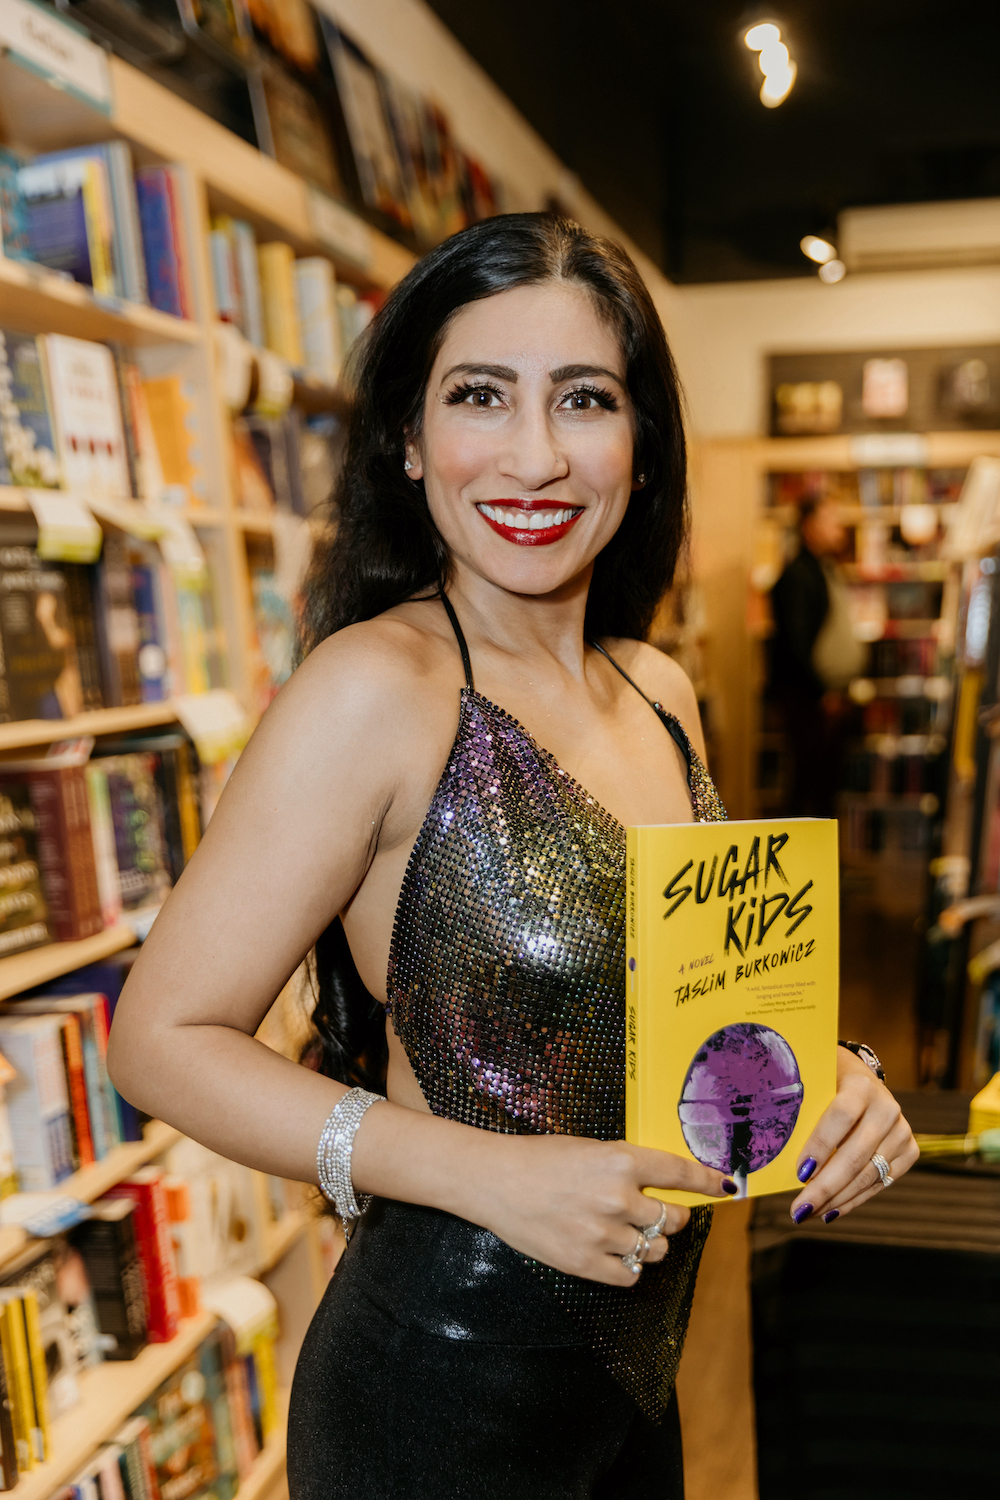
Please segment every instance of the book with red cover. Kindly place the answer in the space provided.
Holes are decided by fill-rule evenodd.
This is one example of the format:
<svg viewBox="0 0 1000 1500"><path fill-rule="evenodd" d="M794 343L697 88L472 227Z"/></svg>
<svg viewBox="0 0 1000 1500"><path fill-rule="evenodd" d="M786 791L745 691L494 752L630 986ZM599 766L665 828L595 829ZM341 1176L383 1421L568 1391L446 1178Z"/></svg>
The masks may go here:
<svg viewBox="0 0 1000 1500"><path fill-rule="evenodd" d="M75 754L48 758L0 763L0 789L14 798L16 789L27 786L35 821L38 853L48 907L50 925L58 941L78 941L103 930L84 771Z"/></svg>
<svg viewBox="0 0 1000 1500"><path fill-rule="evenodd" d="M168 1342L177 1334L180 1316L180 1306L173 1247L161 1170L154 1167L145 1167L108 1191L106 1197L125 1197L134 1199L137 1205L134 1221L146 1295L148 1340L152 1343Z"/></svg>

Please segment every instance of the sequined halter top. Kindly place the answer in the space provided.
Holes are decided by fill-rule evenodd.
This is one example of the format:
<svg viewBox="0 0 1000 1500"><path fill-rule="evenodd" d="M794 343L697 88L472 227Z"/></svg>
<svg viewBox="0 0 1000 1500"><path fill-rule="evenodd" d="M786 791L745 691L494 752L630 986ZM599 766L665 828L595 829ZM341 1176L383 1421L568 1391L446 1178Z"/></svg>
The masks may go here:
<svg viewBox="0 0 1000 1500"><path fill-rule="evenodd" d="M400 892L390 950L387 989L392 1023L433 1113L498 1133L568 1133L607 1141L624 1137L625 831L508 713L475 691L469 652L451 602L441 596L457 637L465 672L456 738L410 857ZM601 1360L647 1414L658 1420L670 1395L680 1357L697 1267L712 1211L698 1208L662 1263L646 1267L636 1285L623 1289L571 1276L533 1261L526 1262L579 1326ZM711 779L677 718L654 702L650 705L685 756L694 820L717 821L726 816ZM603 648L596 648L640 692Z"/></svg>

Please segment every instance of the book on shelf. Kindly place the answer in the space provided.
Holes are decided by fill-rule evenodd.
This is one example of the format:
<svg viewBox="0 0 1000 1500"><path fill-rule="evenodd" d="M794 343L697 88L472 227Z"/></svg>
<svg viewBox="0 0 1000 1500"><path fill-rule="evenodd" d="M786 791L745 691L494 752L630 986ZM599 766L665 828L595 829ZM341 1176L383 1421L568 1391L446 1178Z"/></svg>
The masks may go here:
<svg viewBox="0 0 1000 1500"><path fill-rule="evenodd" d="M0 793L33 816L38 852L50 927L58 941L78 941L103 930L85 773L79 756L74 753L31 760L0 762Z"/></svg>
<svg viewBox="0 0 1000 1500"><path fill-rule="evenodd" d="M100 182L102 215L101 232L105 239L106 257L110 262L111 282L114 294L140 304L148 300L141 231L130 148L121 140L44 154L22 170L29 180L47 182L46 170L64 165L71 170L82 170L91 165L96 169Z"/></svg>
<svg viewBox="0 0 1000 1500"><path fill-rule="evenodd" d="M303 364L293 269L295 258L291 245L276 241L260 245L257 252L259 265L266 346L294 367L299 367Z"/></svg>
<svg viewBox="0 0 1000 1500"><path fill-rule="evenodd" d="M120 1452L119 1463L125 1500L161 1500L155 1472L149 1423L144 1416L134 1416L115 1434L114 1443Z"/></svg>
<svg viewBox="0 0 1000 1500"><path fill-rule="evenodd" d="M308 257L294 261L293 267L294 287L303 366L308 373L329 386L336 385L340 370L340 331L336 303L336 278L330 261L323 257Z"/></svg>
<svg viewBox="0 0 1000 1500"><path fill-rule="evenodd" d="M22 164L19 158L10 152L0 148L0 256L10 260L30 260L30 241L28 221L23 195L20 189L18 178L19 169Z"/></svg>
<svg viewBox="0 0 1000 1500"><path fill-rule="evenodd" d="M0 789L0 956L28 950L51 941L52 937L42 880L34 815L27 787L23 786L14 798Z"/></svg>
<svg viewBox="0 0 1000 1500"><path fill-rule="evenodd" d="M82 1365L69 1314L60 1289L61 1247L53 1242L30 1243L15 1259L4 1266L0 1279L0 1288L29 1289L35 1294L38 1319L38 1339L46 1375L47 1406L50 1418L57 1418L77 1404L80 1398L78 1378Z"/></svg>
<svg viewBox="0 0 1000 1500"><path fill-rule="evenodd" d="M118 1112L117 1093L110 1081L106 1066L107 1039L109 1027L109 1008L106 996L96 993L51 994L0 1002L0 1016L10 1018L48 1015L56 1020L70 1015L76 1017L80 1030L80 1044L88 1123L95 1160L101 1161L124 1139ZM79 975L73 974L65 977L64 983L79 985ZM72 1090L67 1077L67 1098Z"/></svg>
<svg viewBox="0 0 1000 1500"><path fill-rule="evenodd" d="M135 183L145 259L149 298L152 305L161 311L188 319L197 319L198 311L193 260L192 224L199 221L192 214L196 206L192 180L187 168L179 164L144 168L136 174Z"/></svg>
<svg viewBox="0 0 1000 1500"><path fill-rule="evenodd" d="M177 1333L181 1314L173 1242L171 1235L163 1172L158 1167L146 1166L110 1189L106 1197L131 1197L137 1202L134 1223L145 1291L148 1340L152 1343L169 1342Z"/></svg>
<svg viewBox="0 0 1000 1500"><path fill-rule="evenodd" d="M34 541L25 540L33 531L12 516L0 522L0 641L3 650L0 665L0 722L24 719L55 719L73 716L83 710L83 691L67 603L66 576L61 566L40 559Z"/></svg>
<svg viewBox="0 0 1000 1500"><path fill-rule="evenodd" d="M72 1139L68 1090L63 1061L60 1017L53 1015L0 1016L0 1051L18 1075L6 1085L5 1092L20 1190L26 1192L49 1192L73 1172Z"/></svg>
<svg viewBox="0 0 1000 1500"><path fill-rule="evenodd" d="M0 484L44 488L58 488L62 481L43 355L43 347L35 336L0 329L0 387L4 387L4 399L0 417Z"/></svg>
<svg viewBox="0 0 1000 1500"><path fill-rule="evenodd" d="M114 357L105 345L57 334L43 336L51 399L65 485L87 499L128 499L131 492L125 437Z"/></svg>
<svg viewBox="0 0 1000 1500"><path fill-rule="evenodd" d="M136 1199L129 1197L100 1199L91 1207L91 1217L71 1230L70 1241L81 1253L94 1301L98 1324L103 1340L105 1358L114 1361L134 1358L147 1343L145 1298L142 1269L135 1223Z"/></svg>
<svg viewBox="0 0 1000 1500"><path fill-rule="evenodd" d="M201 457L202 448L201 425L198 416L196 395L191 382L174 375L141 381L148 422L163 485L168 487L174 497L186 504L205 503L206 487Z"/></svg>
<svg viewBox="0 0 1000 1500"><path fill-rule="evenodd" d="M14 1407L15 1395L12 1380L7 1373L7 1362L2 1349L2 1314L0 1314L0 1485L6 1492L16 1485L19 1475L14 1418Z"/></svg>
<svg viewBox="0 0 1000 1500"><path fill-rule="evenodd" d="M56 160L41 157L21 167L17 176L27 215L31 258L38 264L66 274L104 296L117 296L113 241L113 212L110 181L105 160L88 154L59 155Z"/></svg>
<svg viewBox="0 0 1000 1500"><path fill-rule="evenodd" d="M839 979L839 876L835 820L793 819L636 827L627 829L626 1137L630 1142L676 1153L733 1177L742 1197L800 1188L795 1171L801 1148L836 1091L836 1049ZM656 1188L648 1191L670 1202L713 1202L702 1195Z"/></svg>
<svg viewBox="0 0 1000 1500"><path fill-rule="evenodd" d="M8 1288L0 1289L0 1345L11 1401L17 1471L24 1473L44 1461L48 1455L49 1425L44 1360L38 1361L40 1343L36 1295L30 1288Z"/></svg>

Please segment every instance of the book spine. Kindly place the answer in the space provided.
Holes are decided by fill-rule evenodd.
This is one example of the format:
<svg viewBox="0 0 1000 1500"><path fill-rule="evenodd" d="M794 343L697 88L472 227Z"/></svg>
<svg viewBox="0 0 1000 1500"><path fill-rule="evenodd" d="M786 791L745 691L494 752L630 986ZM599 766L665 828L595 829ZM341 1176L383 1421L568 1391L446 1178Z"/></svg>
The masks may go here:
<svg viewBox="0 0 1000 1500"><path fill-rule="evenodd" d="M134 175L130 150L124 142L110 142L107 148L111 175L112 192L116 221L120 229L123 248L122 278L124 295L132 301L142 304L149 303Z"/></svg>
<svg viewBox="0 0 1000 1500"><path fill-rule="evenodd" d="M4 1353L2 1340L0 1340L0 1489L6 1491L11 1489L16 1485L18 1478L18 1469L14 1427L12 1377L8 1372L8 1365ZM0 1317L0 1327L2 1327L2 1317Z"/></svg>
<svg viewBox="0 0 1000 1500"><path fill-rule="evenodd" d="M122 907L113 825L107 775L98 764L89 763L85 768L95 866L102 918L105 927L113 927L120 918Z"/></svg>
<svg viewBox="0 0 1000 1500"><path fill-rule="evenodd" d="M262 347L264 343L264 328L260 279L255 236L251 225L243 221L237 220L232 223L237 278L243 322L243 332L250 343L257 347Z"/></svg>
<svg viewBox="0 0 1000 1500"><path fill-rule="evenodd" d="M86 1083L84 1071L80 1021L76 1015L66 1015L62 1032L72 1119L80 1167L94 1164L95 1156L90 1125Z"/></svg>
<svg viewBox="0 0 1000 1500"><path fill-rule="evenodd" d="M51 1434L48 1404L48 1381L44 1346L42 1337L37 1293L31 1287L20 1288L20 1299L25 1331L25 1336L32 1397L34 1422L32 1436L38 1462L43 1463L51 1454Z"/></svg>
<svg viewBox="0 0 1000 1500"><path fill-rule="evenodd" d="M70 1129L70 1155L71 1165L74 1172L81 1166L76 1113L74 1108L69 1057L68 1026L64 1016L61 1023L60 1036L63 1070L70 1107L68 1116Z"/></svg>
<svg viewBox="0 0 1000 1500"><path fill-rule="evenodd" d="M146 1320L142 1273L131 1214L116 1220L93 1219L78 1227L71 1237L82 1255L93 1295L100 1329L113 1343L104 1358L112 1360L133 1359L146 1343Z"/></svg>
<svg viewBox="0 0 1000 1500"><path fill-rule="evenodd" d="M123 1138L116 1092L107 1072L106 1059L110 1022L108 1002L104 995L97 995L94 1000L93 1010L94 1024L105 1126L105 1135L109 1146L121 1145Z"/></svg>
<svg viewBox="0 0 1000 1500"><path fill-rule="evenodd" d="M258 259L264 316L264 328L267 347L296 367L302 366L302 350L299 336L293 272L294 252L290 246L282 242L272 242L258 247Z"/></svg>
<svg viewBox="0 0 1000 1500"><path fill-rule="evenodd" d="M626 1101L625 1112L626 1140L633 1142L640 1141L639 1100L639 1027L641 984L642 975L639 969L639 899L638 870L640 854L640 831L634 827L626 830L626 966L625 970L626 998L626 1054L625 1059Z"/></svg>
<svg viewBox="0 0 1000 1500"><path fill-rule="evenodd" d="M81 1012L81 1039L88 1108L95 1157L99 1162L106 1157L109 1149L105 1123L105 1114L101 1081L101 1069L92 1008L89 1012Z"/></svg>
<svg viewBox="0 0 1000 1500"><path fill-rule="evenodd" d="M89 580L89 571L83 564L63 563L62 569L66 582L66 602L74 637L85 710L89 711L105 707L101 686L100 662L96 643L94 625L94 605Z"/></svg>
<svg viewBox="0 0 1000 1500"><path fill-rule="evenodd" d="M36 825L39 863L42 875L51 926L58 941L71 941L79 938L74 900L70 842L61 784L62 770L51 773L27 773Z"/></svg>
<svg viewBox="0 0 1000 1500"><path fill-rule="evenodd" d="M188 320L196 317L196 301L184 219L183 192L176 167L167 167L166 172L167 191L174 247L177 258L179 287L182 316Z"/></svg>
<svg viewBox="0 0 1000 1500"><path fill-rule="evenodd" d="M22 1473L29 1471L35 1464L32 1440L31 1388L27 1348L19 1299L14 1295L6 1295L0 1308L0 1344L7 1373L17 1468Z"/></svg>
<svg viewBox="0 0 1000 1500"><path fill-rule="evenodd" d="M144 1468L138 1436L121 1446L119 1465L124 1493L128 1500L146 1500Z"/></svg>
<svg viewBox="0 0 1000 1500"><path fill-rule="evenodd" d="M78 926L81 937L95 934L103 929L103 923L86 786L85 770L82 765L67 768L63 785L67 824L72 850L72 869Z"/></svg>
<svg viewBox="0 0 1000 1500"><path fill-rule="evenodd" d="M118 294L113 265L108 224L106 193L106 170L103 162L92 159L87 164L82 188L87 237L94 291L101 295L114 296Z"/></svg>
<svg viewBox="0 0 1000 1500"><path fill-rule="evenodd" d="M183 316L179 280L178 256L174 240L166 171L162 168L148 168L140 171L135 178L142 241L150 303L158 309L177 317Z"/></svg>
<svg viewBox="0 0 1000 1500"><path fill-rule="evenodd" d="M144 1467L146 1484L146 1500L161 1500L161 1495L154 1458L151 1430L148 1420L142 1418L143 1425L137 1439Z"/></svg>
<svg viewBox="0 0 1000 1500"><path fill-rule="evenodd" d="M141 1181L133 1178L111 1188L107 1197L134 1197L138 1203L134 1218L137 1245L139 1252L147 1298L147 1335L150 1343L168 1342L176 1336L180 1317L176 1272L164 1190L159 1180Z"/></svg>

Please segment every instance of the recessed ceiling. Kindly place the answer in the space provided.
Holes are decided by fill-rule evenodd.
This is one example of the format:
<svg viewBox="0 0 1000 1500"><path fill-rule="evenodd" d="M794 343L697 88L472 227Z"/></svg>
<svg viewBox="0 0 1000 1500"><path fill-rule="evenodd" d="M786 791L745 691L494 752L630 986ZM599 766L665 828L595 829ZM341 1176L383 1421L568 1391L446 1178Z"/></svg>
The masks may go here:
<svg viewBox="0 0 1000 1500"><path fill-rule="evenodd" d="M792 0L766 7L721 0L574 0L570 3L506 0L501 6L470 5L467 0L429 0L429 5L607 211L674 281L692 283L816 274L798 247L803 235L831 230L842 207L1000 196L1000 4L993 0ZM781 107L766 110L759 101L760 69L740 38L747 22L767 15L778 21L799 70L794 87Z"/></svg>

